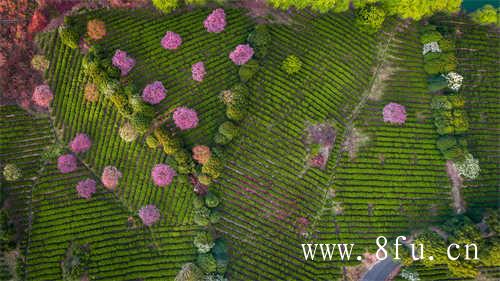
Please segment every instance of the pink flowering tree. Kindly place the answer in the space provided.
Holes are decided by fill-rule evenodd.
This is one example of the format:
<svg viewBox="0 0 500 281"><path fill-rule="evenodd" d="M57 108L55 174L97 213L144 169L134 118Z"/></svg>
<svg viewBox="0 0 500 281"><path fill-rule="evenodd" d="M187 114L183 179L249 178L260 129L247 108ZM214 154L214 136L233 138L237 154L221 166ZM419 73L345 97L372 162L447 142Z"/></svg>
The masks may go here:
<svg viewBox="0 0 500 281"><path fill-rule="evenodd" d="M248 44L240 44L229 54L229 58L237 65L242 65L248 62L252 57L254 53L254 51L252 47Z"/></svg>
<svg viewBox="0 0 500 281"><path fill-rule="evenodd" d="M298 234L302 236L308 235L307 234L308 228L310 224L310 222L307 218L303 217L299 217L296 221L296 229Z"/></svg>
<svg viewBox="0 0 500 281"><path fill-rule="evenodd" d="M77 192L80 197L86 199L90 199L92 196L96 191L96 181L92 179L87 179L79 181L76 187Z"/></svg>
<svg viewBox="0 0 500 281"><path fill-rule="evenodd" d="M176 175L176 174L175 170L170 167L169 165L165 164L156 164L152 170L151 174L153 181L156 186L163 187L167 186L171 184L173 179Z"/></svg>
<svg viewBox="0 0 500 281"><path fill-rule="evenodd" d="M53 94L49 86L45 84L34 87L35 88L32 97L33 102L37 105L41 107L48 108L50 104L53 99Z"/></svg>
<svg viewBox="0 0 500 281"><path fill-rule="evenodd" d="M199 120L197 114L195 110L184 107L179 107L174 110L173 116L174 122L179 129L184 130L191 129L197 127Z"/></svg>
<svg viewBox="0 0 500 281"><path fill-rule="evenodd" d="M120 179L122 176L122 174L116 167L112 166L106 166L103 171L101 178L101 180L103 184L107 189L114 190L118 184Z"/></svg>
<svg viewBox="0 0 500 281"><path fill-rule="evenodd" d="M146 86L143 91L142 97L144 101L150 104L157 104L161 102L166 96L166 90L163 85L161 81L156 81L152 83L147 85Z"/></svg>
<svg viewBox="0 0 500 281"><path fill-rule="evenodd" d="M205 67L203 62L200 61L192 65L192 79L198 82L202 82L206 73Z"/></svg>
<svg viewBox="0 0 500 281"><path fill-rule="evenodd" d="M77 159L74 155L70 154L65 154L60 156L59 155L57 162L57 166L59 171L64 174L74 172L77 168Z"/></svg>
<svg viewBox="0 0 500 281"><path fill-rule="evenodd" d="M92 143L91 139L87 135L83 133L80 133L75 136L75 138L70 142L69 146L71 150L75 153L80 153L85 152L89 150L92 144Z"/></svg>
<svg viewBox="0 0 500 281"><path fill-rule="evenodd" d="M182 39L180 35L176 33L171 31L167 31L163 38L162 37L161 43L162 47L168 50L174 50L180 47L182 43Z"/></svg>
<svg viewBox="0 0 500 281"><path fill-rule="evenodd" d="M396 103L391 102L384 107L383 112L383 116L384 122L394 124L404 124L407 118L406 111L404 106Z"/></svg>
<svg viewBox="0 0 500 281"><path fill-rule="evenodd" d="M208 161L211 156L211 151L209 147L204 145L197 145L192 148L192 156L194 160L203 165L204 164Z"/></svg>
<svg viewBox="0 0 500 281"><path fill-rule="evenodd" d="M156 207L155 205L146 205L139 210L138 214L144 224L145 225L149 227L150 226L156 223L160 218L160 212Z"/></svg>
<svg viewBox="0 0 500 281"><path fill-rule="evenodd" d="M217 33L219 33L223 31L226 25L226 15L223 9L219 8L215 9L212 13L208 15L204 22L204 26L208 32Z"/></svg>
<svg viewBox="0 0 500 281"><path fill-rule="evenodd" d="M125 51L120 50L116 50L116 51L112 59L112 65L120 69L121 73L122 76L126 76L135 65L135 59L129 56L128 55Z"/></svg>

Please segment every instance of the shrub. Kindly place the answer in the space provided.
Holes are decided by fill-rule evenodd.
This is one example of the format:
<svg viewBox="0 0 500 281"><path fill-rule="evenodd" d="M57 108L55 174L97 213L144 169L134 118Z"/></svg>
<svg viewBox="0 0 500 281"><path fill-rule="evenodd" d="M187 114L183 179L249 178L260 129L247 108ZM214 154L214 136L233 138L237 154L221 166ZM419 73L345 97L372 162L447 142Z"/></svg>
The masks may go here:
<svg viewBox="0 0 500 281"><path fill-rule="evenodd" d="M173 179L176 175L176 174L175 170L170 167L169 165L165 164L157 164L157 166L156 164L152 170L151 175L151 176L155 185L161 187L163 187L167 186L171 184Z"/></svg>
<svg viewBox="0 0 500 281"><path fill-rule="evenodd" d="M214 208L218 206L220 202L218 196L214 193L209 191L205 197L205 202L206 206L210 208Z"/></svg>
<svg viewBox="0 0 500 281"><path fill-rule="evenodd" d="M71 242L71 243L65 253L65 257L60 264L62 272L62 281L76 281L82 279L85 271L88 268L90 260L90 254L89 250L87 246L83 246L75 242Z"/></svg>
<svg viewBox="0 0 500 281"><path fill-rule="evenodd" d="M404 124L406 120L406 112L405 107L399 104L391 102L384 107L383 112L383 116L384 122L387 122L393 124Z"/></svg>
<svg viewBox="0 0 500 281"><path fill-rule="evenodd" d="M70 150L74 152L75 153L80 153L85 152L89 150L92 144L92 143L91 139L87 135L83 133L78 133L75 137L69 144Z"/></svg>
<svg viewBox="0 0 500 281"><path fill-rule="evenodd" d="M202 174L202 175L199 176L198 179L201 184L209 186L212 182L212 180L210 176Z"/></svg>
<svg viewBox="0 0 500 281"><path fill-rule="evenodd" d="M159 10L164 13L169 13L178 7L179 3L179 0L152 0L153 5Z"/></svg>
<svg viewBox="0 0 500 281"><path fill-rule="evenodd" d="M359 27L364 30L370 33L374 33L378 31L382 26L382 25L385 20L386 15L385 11L381 8L373 5L370 5L363 8L357 10L356 15L356 22Z"/></svg>
<svg viewBox="0 0 500 281"><path fill-rule="evenodd" d="M153 149L157 148L160 144L158 140L153 136L152 137L151 135L146 137L146 143L149 148Z"/></svg>
<svg viewBox="0 0 500 281"><path fill-rule="evenodd" d="M218 131L221 134L230 140L231 140L238 135L239 131L239 129L234 123L230 121L226 121L219 126Z"/></svg>
<svg viewBox="0 0 500 281"><path fill-rule="evenodd" d="M217 264L217 272L223 275L226 271L227 265L229 261L229 257L227 251L227 244L225 239L221 238L220 238L215 241L215 245L212 249L213 256L215 257Z"/></svg>
<svg viewBox="0 0 500 281"><path fill-rule="evenodd" d="M441 39L438 43L440 48L442 52L450 52L455 51L455 46L453 42L453 41L446 39Z"/></svg>
<svg viewBox="0 0 500 281"><path fill-rule="evenodd" d="M106 29L105 24L102 20L96 19L94 19L87 22L87 33L90 38L94 40L99 40L103 38L106 34Z"/></svg>
<svg viewBox="0 0 500 281"><path fill-rule="evenodd" d="M21 178L22 174L20 169L14 164L6 164L3 169L3 175L6 181L16 181Z"/></svg>
<svg viewBox="0 0 500 281"><path fill-rule="evenodd" d="M168 50L174 50L180 47L182 43L182 39L180 35L176 33L171 31L167 31L163 38L162 37L161 43L162 47Z"/></svg>
<svg viewBox="0 0 500 281"><path fill-rule="evenodd" d="M203 272L193 263L187 263L182 266L182 268L175 278L174 281L201 281L203 278Z"/></svg>
<svg viewBox="0 0 500 281"><path fill-rule="evenodd" d="M208 208L204 207L197 209L194 210L194 216L193 218L195 223L200 226L208 226L210 222L209 219L210 211Z"/></svg>
<svg viewBox="0 0 500 281"><path fill-rule="evenodd" d="M189 152L184 149L182 149L172 155L174 158L178 165L184 165L190 162L190 156Z"/></svg>
<svg viewBox="0 0 500 281"><path fill-rule="evenodd" d="M297 56L293 55L289 55L282 63L282 68L286 73L291 75L296 73L299 72L302 66L302 61Z"/></svg>
<svg viewBox="0 0 500 281"><path fill-rule="evenodd" d="M96 84L90 82L85 85L84 94L85 100L89 102L96 102L99 98L99 92L97 87Z"/></svg>
<svg viewBox="0 0 500 281"><path fill-rule="evenodd" d="M116 51L112 59L112 65L120 69L121 73L121 76L126 76L135 65L135 59L129 56L128 55L125 51L120 50L116 50Z"/></svg>
<svg viewBox="0 0 500 281"><path fill-rule="evenodd" d="M208 253L212 248L215 245L213 236L208 232L206 231L202 231L204 232L199 232L195 237L193 243L198 250L199 253Z"/></svg>
<svg viewBox="0 0 500 281"><path fill-rule="evenodd" d="M103 170L102 177L101 175L101 180L103 184L107 189L114 190L118 184L120 179L122 176L122 174L116 167L112 166L106 166Z"/></svg>
<svg viewBox="0 0 500 281"><path fill-rule="evenodd" d="M181 130L186 130L194 128L198 126L198 122L199 122L197 114L195 110L184 107L177 107L173 113L173 117L175 125Z"/></svg>
<svg viewBox="0 0 500 281"><path fill-rule="evenodd" d="M442 111L445 110L450 110L452 109L452 105L451 103L446 96L433 96L431 103L431 108L434 110Z"/></svg>
<svg viewBox="0 0 500 281"><path fill-rule="evenodd" d="M441 34L437 31L427 31L421 35L420 40L422 44L426 44L432 42L438 42L443 38Z"/></svg>
<svg viewBox="0 0 500 281"><path fill-rule="evenodd" d="M205 67L203 62L200 61L192 65L192 79L198 82L202 82L206 73Z"/></svg>
<svg viewBox="0 0 500 281"><path fill-rule="evenodd" d="M215 259L212 254L208 253L206 254L199 254L197 258L197 262L198 266L202 269L203 272L208 273L212 273L216 272L217 268L217 264Z"/></svg>
<svg viewBox="0 0 500 281"><path fill-rule="evenodd" d="M240 80L244 83L248 81L257 73L259 69L259 65L258 61L252 59L247 63L243 65L239 68L239 76Z"/></svg>
<svg viewBox="0 0 500 281"><path fill-rule="evenodd" d="M226 115L228 119L235 121L239 121L243 120L246 116L246 110L243 110L235 106L228 106L226 110Z"/></svg>
<svg viewBox="0 0 500 281"><path fill-rule="evenodd" d="M160 218L160 212L156 207L155 205L146 205L139 210L138 214L142 221L144 225L148 226L148 227L156 223Z"/></svg>
<svg viewBox="0 0 500 281"><path fill-rule="evenodd" d="M47 84L42 84L44 85L39 85L35 87L32 97L33 102L37 105L44 108L48 108L53 99L53 94L50 88Z"/></svg>
<svg viewBox="0 0 500 281"><path fill-rule="evenodd" d="M62 174L70 173L76 170L77 168L77 159L74 155L70 154L66 154L58 157L57 164L58 169Z"/></svg>
<svg viewBox="0 0 500 281"><path fill-rule="evenodd" d="M223 31L226 25L226 16L224 10L220 8L218 8L208 15L204 22L204 26L205 28L208 32L219 33Z"/></svg>
<svg viewBox="0 0 500 281"><path fill-rule="evenodd" d="M50 64L49 60L47 60L45 56L41 55L34 55L31 61L31 65L33 68L34 69L43 73L49 68L49 64ZM1 64L0 66L1 68Z"/></svg>
<svg viewBox="0 0 500 281"><path fill-rule="evenodd" d="M209 216L209 220L211 224L214 224L219 222L221 218L221 215L219 211L215 209L211 211Z"/></svg>
<svg viewBox="0 0 500 281"><path fill-rule="evenodd" d="M150 125L152 121L152 117L146 115L140 112L134 114L133 115L130 120L132 125L138 133L142 134L148 131Z"/></svg>
<svg viewBox="0 0 500 281"><path fill-rule="evenodd" d="M242 65L248 62L252 57L254 53L254 51L252 47L248 44L240 44L229 54L229 58L237 65Z"/></svg>
<svg viewBox="0 0 500 281"><path fill-rule="evenodd" d="M200 164L205 164L211 156L211 152L209 147L204 145L196 145L198 146L194 146L192 150L193 159L199 163Z"/></svg>
<svg viewBox="0 0 500 281"><path fill-rule="evenodd" d="M133 125L130 122L126 122L122 124L119 129L119 134L122 140L123 140L126 142L131 142L137 139L138 135L138 133Z"/></svg>
<svg viewBox="0 0 500 281"><path fill-rule="evenodd" d="M231 141L231 139L224 135L218 132L214 135L214 142L219 145L225 145L230 143Z"/></svg>
<svg viewBox="0 0 500 281"><path fill-rule="evenodd" d="M156 81L152 83L147 85L146 86L143 91L142 96L143 100L148 103L151 104L157 104L161 102L166 96L166 90L163 85L161 81Z"/></svg>
<svg viewBox="0 0 500 281"><path fill-rule="evenodd" d="M202 167L202 173L206 174L214 179L218 178L221 174L224 167L224 166L221 160L217 157L212 156L209 159Z"/></svg>
<svg viewBox="0 0 500 281"><path fill-rule="evenodd" d="M76 187L77 192L80 197L86 199L90 199L92 196L96 191L96 181L92 179L84 179L86 180L79 181Z"/></svg>
<svg viewBox="0 0 500 281"><path fill-rule="evenodd" d="M262 24L258 24L255 28L249 35L247 39L247 40L254 49L255 51L255 57L259 59L263 58L267 55L268 51L268 46L271 41L271 37L267 27L267 25Z"/></svg>
<svg viewBox="0 0 500 281"><path fill-rule="evenodd" d="M154 132L155 136L162 145L164 151L167 155L171 155L178 151L182 148L181 141L171 133L171 132L161 128L157 128Z"/></svg>
<svg viewBox="0 0 500 281"><path fill-rule="evenodd" d="M488 4L470 14L471 19L475 22L479 24L487 25L488 24L493 24L500 25L498 18L498 10L496 9L491 5Z"/></svg>
<svg viewBox="0 0 500 281"><path fill-rule="evenodd" d="M79 43L80 36L79 35L73 28L64 26L60 26L58 30L62 43L72 49L76 49L78 47Z"/></svg>
<svg viewBox="0 0 500 281"><path fill-rule="evenodd" d="M443 75L439 75L437 76L433 76L429 78L428 79L428 85L429 91L434 92L441 90L447 87L448 86L448 82L445 77L441 76Z"/></svg>

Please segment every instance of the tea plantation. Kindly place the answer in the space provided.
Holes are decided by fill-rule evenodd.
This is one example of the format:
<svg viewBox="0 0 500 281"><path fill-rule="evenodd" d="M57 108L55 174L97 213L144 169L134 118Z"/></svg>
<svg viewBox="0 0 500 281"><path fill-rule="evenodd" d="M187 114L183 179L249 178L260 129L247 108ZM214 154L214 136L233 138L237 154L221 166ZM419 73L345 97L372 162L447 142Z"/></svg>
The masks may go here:
<svg viewBox="0 0 500 281"><path fill-rule="evenodd" d="M84 280L202 280L198 279L179 279L178 273L186 263L200 263L200 248L193 243L205 227L199 223L197 201L202 198L191 178L178 171L171 184L159 188L152 171L159 163L172 163L174 157L157 145L150 145L150 136L158 136L156 127L173 128L171 112L181 106L195 110L199 119L196 128L176 132L189 154L199 145L213 146L212 155L221 149L225 160L221 175L212 179L209 194L217 194L221 203L216 209L222 218L208 231L227 241L228 262L225 277L231 280L351 280L347 271L359 264L358 260L305 261L300 243L354 243L353 257L377 251L376 238L383 235L391 239L399 235L418 236L418 231L445 224L457 211L447 167L447 160L436 146L438 136L431 104L436 93L430 93L422 54L421 23L394 19L387 20L379 32L369 33L357 27L352 13L317 13L306 10L280 12L281 19L265 23L270 40L265 57L256 52L258 71L244 84L249 88L245 119L237 122L239 134L231 143L222 145L213 137L221 133L220 124L228 120L221 93L240 83L242 67L232 62L228 55L240 44L253 43L251 37L257 25L242 9L224 8L227 23L223 32L208 32L202 23L213 9L196 8L164 16L147 10L103 9L84 11L73 17L74 24L84 26L93 18L105 22L106 36L98 42L111 59L116 50L124 50L136 61L129 74L116 80L125 85L133 82L140 92L150 83L160 80L166 89L166 98L154 106L154 124L131 142L124 141L121 130L130 119L107 94L100 94L97 101L91 103L85 96L87 84L95 81L85 68L90 55L67 45L57 30L38 33L35 42L50 64L44 78L54 95L51 105L46 113L29 113L14 105L0 107L0 164L13 163L20 169L23 178L12 181L1 179L2 195L9 195L9 216L19 240L19 257L0 255L0 280L10 280L15 274L21 280L63 280L65 262L77 256ZM477 25L464 16L439 16L429 23L450 30L447 37L454 42L457 61L456 72L463 76L462 94L469 123L467 138L469 152L479 160L481 171L477 179L465 179L460 192L469 216L499 207L499 125L500 120L498 54L500 39L498 29ZM68 145L78 133L84 133L93 141L90 150L77 154L77 169L70 173L62 173L56 157L69 151ZM411 266L422 280L474 280L451 275L446 263L431 266L416 263ZM307 142L306 131L321 123L335 131L330 151ZM400 124L388 123L383 114L388 103L397 103L405 107L405 120ZM122 174L115 189L106 188L100 174L111 164ZM165 50L160 42L167 31L174 31L182 37L182 47L172 51ZM83 199L74 188L85 178L96 180L98 186L90 199ZM155 205L161 215L150 227L140 212L145 205ZM500 259L497 264L479 265L481 272L493 280L500 277ZM194 81L191 65L203 61L206 72L202 82ZM298 57L299 70L293 73L282 62L291 56ZM320 150L326 157L323 167L314 166L311 157ZM71 249L88 253L88 259L72 254ZM16 260L21 265L14 274L11 263Z"/></svg>

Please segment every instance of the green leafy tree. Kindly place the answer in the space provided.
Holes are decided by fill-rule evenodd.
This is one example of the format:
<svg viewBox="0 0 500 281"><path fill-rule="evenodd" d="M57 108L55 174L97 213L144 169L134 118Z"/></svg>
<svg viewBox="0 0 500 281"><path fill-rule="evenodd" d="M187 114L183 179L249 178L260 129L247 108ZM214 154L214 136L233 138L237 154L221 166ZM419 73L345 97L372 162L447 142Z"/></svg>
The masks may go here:
<svg viewBox="0 0 500 281"><path fill-rule="evenodd" d="M194 239L194 244L197 248L199 253L208 253L212 248L215 244L214 239L210 232L206 231L202 231L197 234Z"/></svg>
<svg viewBox="0 0 500 281"><path fill-rule="evenodd" d="M197 258L197 262L198 266L202 269L203 272L208 273L213 273L217 271L217 264L215 259L211 253L207 253L205 254L199 254Z"/></svg>
<svg viewBox="0 0 500 281"><path fill-rule="evenodd" d="M289 55L283 62L282 64L282 68L286 73L291 75L296 73L299 72L302 67L302 62L299 57L298 57L294 55Z"/></svg>
<svg viewBox="0 0 500 281"><path fill-rule="evenodd" d="M385 22L386 13L383 9L379 7L374 5L370 5L360 9L356 10L356 22L359 27L364 30L370 33L374 33L378 31L382 27L384 20Z"/></svg>
<svg viewBox="0 0 500 281"><path fill-rule="evenodd" d="M178 7L179 7L179 1L177 0L152 0L154 7L164 13L169 13L171 12Z"/></svg>
<svg viewBox="0 0 500 281"><path fill-rule="evenodd" d="M492 5L485 5L485 6L471 13L470 16L473 21L479 24L486 25L491 24L500 25L498 17L499 9L494 8Z"/></svg>

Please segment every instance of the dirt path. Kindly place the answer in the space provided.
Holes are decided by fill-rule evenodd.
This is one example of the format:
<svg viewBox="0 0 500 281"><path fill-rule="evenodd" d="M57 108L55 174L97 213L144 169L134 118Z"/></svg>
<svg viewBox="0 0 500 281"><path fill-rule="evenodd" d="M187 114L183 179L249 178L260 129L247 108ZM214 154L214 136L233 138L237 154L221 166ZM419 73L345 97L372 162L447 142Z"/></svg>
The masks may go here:
<svg viewBox="0 0 500 281"><path fill-rule="evenodd" d="M455 213L460 214L464 213L466 209L465 206L465 202L462 196L461 190L463 186L463 178L459 175L457 170L451 161L447 161L446 166L446 170L449 177L452 183L451 194L452 199L453 203L452 203Z"/></svg>

